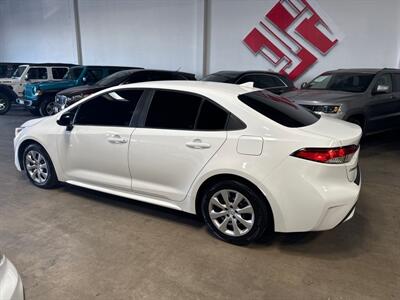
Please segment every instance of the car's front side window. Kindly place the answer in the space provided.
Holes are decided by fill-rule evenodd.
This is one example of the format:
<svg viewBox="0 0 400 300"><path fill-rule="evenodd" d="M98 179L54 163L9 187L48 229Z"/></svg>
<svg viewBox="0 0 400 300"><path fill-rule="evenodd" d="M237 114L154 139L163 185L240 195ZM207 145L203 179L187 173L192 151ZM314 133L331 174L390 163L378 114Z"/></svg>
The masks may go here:
<svg viewBox="0 0 400 300"><path fill-rule="evenodd" d="M28 78L34 80L47 79L47 69L45 68L30 68L28 72Z"/></svg>
<svg viewBox="0 0 400 300"><path fill-rule="evenodd" d="M75 125L107 126L111 126L126 127L130 125L133 113L143 93L143 90L129 89L131 90L119 90L109 93L103 94L85 102L79 106L74 122Z"/></svg>
<svg viewBox="0 0 400 300"><path fill-rule="evenodd" d="M56 67L58 68L52 68L52 74L54 79L62 79L68 71L68 68L60 68Z"/></svg>

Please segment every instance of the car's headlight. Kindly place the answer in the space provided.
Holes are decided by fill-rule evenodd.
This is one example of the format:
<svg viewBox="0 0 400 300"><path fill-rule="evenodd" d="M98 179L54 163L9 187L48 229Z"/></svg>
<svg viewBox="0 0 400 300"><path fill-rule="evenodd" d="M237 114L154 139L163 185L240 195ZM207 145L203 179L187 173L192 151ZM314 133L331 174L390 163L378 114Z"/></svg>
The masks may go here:
<svg viewBox="0 0 400 300"><path fill-rule="evenodd" d="M15 129L15 136L16 138L19 134L19 132L20 134L25 127L18 127L16 128Z"/></svg>
<svg viewBox="0 0 400 300"><path fill-rule="evenodd" d="M341 112L341 106L339 105L317 105L313 106L307 106L307 108L317 113L335 114Z"/></svg>
<svg viewBox="0 0 400 300"><path fill-rule="evenodd" d="M38 96L42 94L42 92L39 88L35 87L33 87L33 92L34 96Z"/></svg>

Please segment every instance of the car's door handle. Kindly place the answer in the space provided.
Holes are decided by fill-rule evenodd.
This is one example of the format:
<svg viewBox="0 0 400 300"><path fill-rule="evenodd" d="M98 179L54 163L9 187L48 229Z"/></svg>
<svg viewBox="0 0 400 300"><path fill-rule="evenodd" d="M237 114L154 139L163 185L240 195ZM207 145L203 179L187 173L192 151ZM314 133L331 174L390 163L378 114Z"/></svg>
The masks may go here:
<svg viewBox="0 0 400 300"><path fill-rule="evenodd" d="M200 139L196 139L191 142L187 142L186 145L188 148L197 149L207 149L211 147L211 145L207 143L203 143Z"/></svg>
<svg viewBox="0 0 400 300"><path fill-rule="evenodd" d="M128 139L124 138L123 138L120 136L116 134L115 134L111 135L111 136L107 138L108 142L112 144L124 144L128 142Z"/></svg>

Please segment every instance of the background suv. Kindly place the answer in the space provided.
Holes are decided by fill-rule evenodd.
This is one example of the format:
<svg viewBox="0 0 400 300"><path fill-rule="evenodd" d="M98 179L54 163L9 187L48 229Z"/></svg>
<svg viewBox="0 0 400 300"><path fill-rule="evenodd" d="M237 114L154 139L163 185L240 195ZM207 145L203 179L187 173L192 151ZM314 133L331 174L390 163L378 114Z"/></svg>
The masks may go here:
<svg viewBox="0 0 400 300"><path fill-rule="evenodd" d="M142 69L131 69L133 70L128 70L117 72L104 78L93 85L87 85L70 88L60 92L56 95L54 111L55 113L82 99L87 96L106 88L123 84L140 82L168 80L196 80L195 75L191 73L180 72L176 71Z"/></svg>
<svg viewBox="0 0 400 300"><path fill-rule="evenodd" d="M11 77L7 76L9 74L5 74L5 78L0 78L0 114L5 114L10 108L12 103L14 103L17 98L22 96L24 88L27 83L31 83L43 81L50 81L61 80L67 72L71 65L67 64L34 64L20 65L16 68L14 64L4 64L2 69L5 73L6 69L9 72L14 66L15 69Z"/></svg>
<svg viewBox="0 0 400 300"><path fill-rule="evenodd" d="M283 94L283 96L288 98L305 107L317 113L344 120L360 125L363 129L364 133L371 133L393 128L400 126L400 69L340 69L333 71L325 72L314 79L309 83L303 83L302 89Z"/></svg>
<svg viewBox="0 0 400 300"><path fill-rule="evenodd" d="M32 114L36 115L47 116L53 113L54 109L54 101L56 93L67 88L88 84L90 85L109 75L122 70L131 69L128 67L106 66L77 66L70 69L64 77L62 81L54 82L44 82L29 84L26 85L24 92L23 99L18 99L18 103L25 105Z"/></svg>
<svg viewBox="0 0 400 300"><path fill-rule="evenodd" d="M250 82L254 83L254 87L258 88L265 89L276 94L281 94L290 91L295 90L294 84L289 78L284 75L277 73L273 72L259 71L219 71L221 72L214 73L207 76L202 79L204 81L209 81L226 83L241 84Z"/></svg>

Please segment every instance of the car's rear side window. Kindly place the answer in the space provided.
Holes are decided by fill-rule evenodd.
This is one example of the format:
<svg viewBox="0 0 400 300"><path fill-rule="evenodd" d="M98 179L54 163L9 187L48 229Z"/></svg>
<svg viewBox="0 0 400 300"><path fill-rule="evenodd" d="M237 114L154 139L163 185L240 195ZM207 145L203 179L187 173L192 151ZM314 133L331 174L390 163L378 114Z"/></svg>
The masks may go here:
<svg viewBox="0 0 400 300"><path fill-rule="evenodd" d="M302 127L310 125L316 122L320 117L296 104L288 99L274 95L265 91L258 91L239 95L238 97L241 101L259 113L272 120L284 126L293 128L298 127Z"/></svg>
<svg viewBox="0 0 400 300"><path fill-rule="evenodd" d="M151 103L145 124L145 127L152 128L172 129L183 130L193 130L194 128L197 116L202 100L202 98L194 95L169 91L156 91Z"/></svg>

